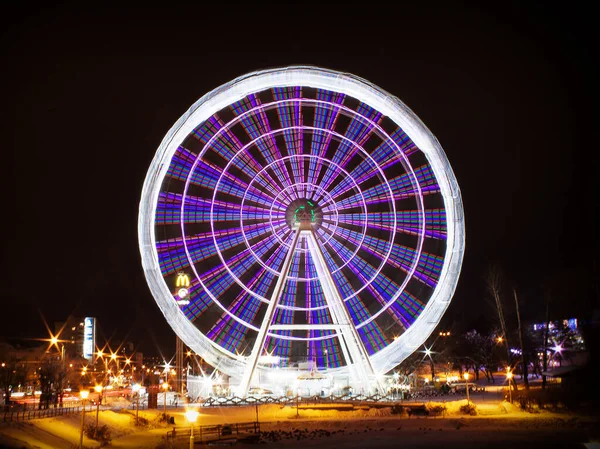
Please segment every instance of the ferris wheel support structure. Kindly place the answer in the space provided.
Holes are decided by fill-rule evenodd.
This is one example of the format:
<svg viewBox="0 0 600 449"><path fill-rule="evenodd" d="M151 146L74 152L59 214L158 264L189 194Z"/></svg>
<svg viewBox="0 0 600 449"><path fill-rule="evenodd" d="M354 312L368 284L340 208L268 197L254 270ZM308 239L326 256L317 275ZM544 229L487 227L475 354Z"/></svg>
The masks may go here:
<svg viewBox="0 0 600 449"><path fill-rule="evenodd" d="M277 305L281 296L290 267L300 234L300 228L295 232L294 237L287 254L282 268L281 275L278 280L272 295L262 322L251 353L248 359L240 384L240 394L245 397L249 388L255 370L264 345L269 328L274 316Z"/></svg>
<svg viewBox="0 0 600 449"><path fill-rule="evenodd" d="M367 390L373 382L380 394L384 394L384 388L380 383L371 362L367 351L361 340L350 315L337 289L316 239L310 222L300 222L296 227L293 240L287 253L283 268L270 301L252 350L247 362L239 387L239 392L242 397L246 396L251 384L258 361L263 349L269 330L286 330L323 329L335 329L339 339L342 352L350 369L350 373L354 385L360 385ZM289 324L277 325L271 325L291 265L294 253L297 249L298 242L302 237L306 239L309 252L315 265L325 298L331 312L333 325L320 325L316 324L300 325Z"/></svg>
<svg viewBox="0 0 600 449"><path fill-rule="evenodd" d="M371 383L375 382L379 393L383 394L384 390L377 377L366 349L362 342L350 315L335 285L330 271L327 266L324 256L311 229L306 232L309 251L313 259L324 293L325 300L329 307L333 322L339 325L338 334L341 346L347 348L343 352L350 370L355 385L362 385L368 388ZM367 385L363 384L367 381Z"/></svg>

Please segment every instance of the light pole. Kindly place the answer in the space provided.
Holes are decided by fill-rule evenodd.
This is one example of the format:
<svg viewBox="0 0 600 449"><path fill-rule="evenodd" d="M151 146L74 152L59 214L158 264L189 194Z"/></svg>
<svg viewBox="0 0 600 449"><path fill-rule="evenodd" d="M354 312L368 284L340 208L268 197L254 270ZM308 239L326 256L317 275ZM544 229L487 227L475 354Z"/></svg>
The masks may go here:
<svg viewBox="0 0 600 449"><path fill-rule="evenodd" d="M100 403L102 399L102 395L103 387L102 385L96 385L94 388L95 390L98 394L97 406L96 417L96 434L98 431L98 427L99 409Z"/></svg>
<svg viewBox="0 0 600 449"><path fill-rule="evenodd" d="M97 353L97 360L99 357L101 361L104 362L105 368L104 372L104 376L103 385L106 384L107 384L108 368L108 358L105 358L102 350L98 350Z"/></svg>
<svg viewBox="0 0 600 449"><path fill-rule="evenodd" d="M166 420L166 416L167 396L167 391L169 388L169 384L166 382L165 381L162 385L162 386L164 393L164 412L165 418Z"/></svg>
<svg viewBox="0 0 600 449"><path fill-rule="evenodd" d="M85 400L88 398L89 394L89 390L82 390L80 391L80 395L82 402L82 417L81 422L80 437L80 441L79 448L82 449L83 447L84 422L85 416Z"/></svg>
<svg viewBox="0 0 600 449"><path fill-rule="evenodd" d="M111 351L111 357L110 355L111 360L115 362L116 369L115 372L115 376L117 384L117 388L118 387L122 384L120 384L119 373L120 373L119 368L119 362L118 357L119 357L117 353L112 353Z"/></svg>
<svg viewBox="0 0 600 449"><path fill-rule="evenodd" d="M467 403L468 405L469 403L469 389L468 382L469 376L468 372L465 372L464 375L466 389Z"/></svg>
<svg viewBox="0 0 600 449"><path fill-rule="evenodd" d="M299 398L300 390L298 387L297 391L296 406L296 413L297 411L296 417L299 418Z"/></svg>
<svg viewBox="0 0 600 449"><path fill-rule="evenodd" d="M140 386L139 384L135 384L134 386L133 384L132 390L136 395L136 426L139 425L139 398Z"/></svg>
<svg viewBox="0 0 600 449"><path fill-rule="evenodd" d="M194 424L198 417L199 413L198 411L191 409L190 409L185 412L185 415L191 426L191 431L189 443L189 449L194 449L194 430L193 432Z"/></svg>
<svg viewBox="0 0 600 449"><path fill-rule="evenodd" d="M513 373L509 370L506 375L507 380L508 379L509 397L509 402L512 403L512 390L511 386L513 375Z"/></svg>

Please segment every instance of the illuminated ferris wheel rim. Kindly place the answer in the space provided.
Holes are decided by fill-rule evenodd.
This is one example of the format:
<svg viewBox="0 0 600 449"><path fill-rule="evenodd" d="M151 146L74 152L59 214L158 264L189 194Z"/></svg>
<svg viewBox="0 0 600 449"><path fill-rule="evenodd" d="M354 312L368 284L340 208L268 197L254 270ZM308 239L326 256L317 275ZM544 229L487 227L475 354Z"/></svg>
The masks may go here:
<svg viewBox="0 0 600 449"><path fill-rule="evenodd" d="M235 376L244 368L245 357L231 353L197 330L172 300L172 295L161 274L156 246L154 210L169 163L179 145L197 126L222 109L250 94L276 87L304 86L338 92L354 98L370 106L396 123L425 155L437 179L444 202L447 221L447 242L445 261L441 271L438 285L416 321L396 340L372 356L371 360L378 373L383 373L397 365L427 338L448 305L457 283L464 250L464 226L459 188L443 150L435 138L419 119L400 100L359 77L328 70L310 67L290 67L251 73L238 78L214 90L201 98L181 117L164 138L153 160L143 187L138 228L143 265L150 288L162 311L180 338L195 350L205 354L205 359L226 373ZM342 373L348 370L346 366L336 370Z"/></svg>

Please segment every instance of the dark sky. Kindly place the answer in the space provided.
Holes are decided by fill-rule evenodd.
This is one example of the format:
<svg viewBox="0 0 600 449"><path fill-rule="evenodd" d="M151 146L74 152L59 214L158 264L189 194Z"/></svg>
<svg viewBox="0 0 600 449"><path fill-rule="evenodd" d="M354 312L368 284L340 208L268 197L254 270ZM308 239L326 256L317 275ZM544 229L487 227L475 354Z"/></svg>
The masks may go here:
<svg viewBox="0 0 600 449"><path fill-rule="evenodd" d="M153 338L172 351L174 338L146 286L137 245L137 213L143 179L160 141L177 119L203 94L244 73L265 68L297 64L315 65L359 75L396 95L418 115L442 143L461 187L466 217L467 244L461 280L445 319L475 322L489 313L482 276L490 262L502 267L511 286L519 287L533 317L543 288L551 279L563 293L562 304L571 304L592 285L592 268L598 249L597 195L598 109L596 26L590 11L551 8L544 3L493 10L460 8L430 9L369 3L367 7L326 7L307 4L269 8L246 2L246 6L112 9L108 7L47 6L41 9L27 3L2 12L2 233L0 337L39 337L45 334L39 311L51 322L70 314L97 316L103 334L134 339L146 353L154 351Z"/></svg>

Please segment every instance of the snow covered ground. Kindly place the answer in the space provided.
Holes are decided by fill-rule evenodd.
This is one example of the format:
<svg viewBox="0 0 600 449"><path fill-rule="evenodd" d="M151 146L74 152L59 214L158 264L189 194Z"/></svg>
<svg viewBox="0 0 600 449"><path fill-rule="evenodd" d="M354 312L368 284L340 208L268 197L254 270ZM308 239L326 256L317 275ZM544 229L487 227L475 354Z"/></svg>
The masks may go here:
<svg viewBox="0 0 600 449"><path fill-rule="evenodd" d="M443 445L444 449L459 447L511 448L516 447L583 447L581 443L597 440L598 420L568 414L543 411L534 414L522 411L509 403L488 401L478 404L478 416L466 416L460 413L460 406L466 404L465 399L444 403L446 410L443 416L418 417L392 414L391 408L367 408L336 410L327 410L302 407L274 405L262 405L258 407L258 418L261 424L262 440L268 449L301 447L306 449L314 447L358 448L369 447L430 447ZM38 419L23 423L0 423L0 447L12 448L71 449L79 445L81 415L72 415L52 418ZM112 435L112 448L167 448L165 435L173 427L158 424L157 417L163 411L159 410L140 410L139 415L149 421L148 427L135 427L135 412L129 409L99 411L99 424L110 427ZM199 407L198 426L255 421L256 417L256 406L240 407ZM176 427L188 426L181 407L167 412L174 417ZM99 442L84 437L84 448L101 447ZM187 448L189 443L185 438L177 441L172 449ZM86 414L86 423L95 423L95 410ZM236 448L251 447L239 443Z"/></svg>

